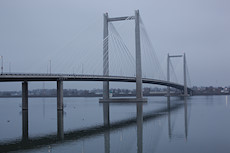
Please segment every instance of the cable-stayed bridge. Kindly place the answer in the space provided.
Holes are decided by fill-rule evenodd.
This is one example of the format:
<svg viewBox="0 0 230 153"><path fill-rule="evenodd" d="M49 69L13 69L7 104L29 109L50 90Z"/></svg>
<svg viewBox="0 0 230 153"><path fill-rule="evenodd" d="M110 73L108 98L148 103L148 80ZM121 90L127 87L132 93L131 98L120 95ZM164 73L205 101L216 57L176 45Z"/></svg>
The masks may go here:
<svg viewBox="0 0 230 153"><path fill-rule="evenodd" d="M143 98L142 83L161 85L176 88L182 91L183 95L186 96L193 91L188 86L189 78L185 54L177 57L183 57L183 66L184 82L183 84L171 81L169 76L170 70L174 70L172 65L168 64L167 73L167 79L166 81L157 58L152 44L148 36L148 34L137 9L134 16L133 16L109 18L108 13L104 13L104 20L103 39L102 44L103 52L92 54L88 53L83 55L86 49L84 49L77 55L87 60L87 62L82 62L81 67L82 72L81 73L51 73L51 63L50 66L50 73L3 73L3 64L2 67L2 73L0 76L0 82L22 82L22 100L23 102L22 109L28 109L28 82L37 81L57 81L57 109L63 110L63 81L103 81L103 97L102 102L106 102L112 100L109 96L109 82L113 81L116 82L136 82L136 98L131 100L143 102L147 99ZM135 47L131 46L131 50L130 48L123 39L123 35L131 39L133 34L130 35L124 32L121 35L116 29L116 25L112 22L121 21L130 21L135 20L134 28L135 33L134 37ZM93 63L89 70L83 65L87 65ZM85 48L94 44L86 43ZM62 68L61 72L65 72L66 68ZM92 46L91 50L96 51ZM100 56L100 59L97 59L96 56ZM168 88L168 97L170 93ZM170 63L169 57L167 62ZM69 63L65 64L69 66Z"/></svg>

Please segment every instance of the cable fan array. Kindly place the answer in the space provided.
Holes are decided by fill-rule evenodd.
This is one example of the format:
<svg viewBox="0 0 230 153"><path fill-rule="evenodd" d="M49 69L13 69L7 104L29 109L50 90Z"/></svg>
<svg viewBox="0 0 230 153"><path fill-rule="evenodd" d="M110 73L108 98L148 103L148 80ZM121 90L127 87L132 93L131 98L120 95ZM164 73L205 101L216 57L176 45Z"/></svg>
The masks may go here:
<svg viewBox="0 0 230 153"><path fill-rule="evenodd" d="M104 39L102 39L103 33L103 28L101 27L102 19L95 18L93 23L81 29L84 29L73 35L72 39L68 42L64 43L62 48L57 50L47 52L44 56L39 63L35 63L27 67L33 67L28 69L30 73L59 73L85 75L103 75L103 56L109 59L108 62L109 68L107 73L111 76L125 76L132 77L136 75L135 46L135 27L134 20L130 20L134 16L128 16L126 21L118 22L109 22L108 27L108 36ZM158 59L157 55L147 31L143 22L140 17L140 38L141 42L142 76L144 78L149 78L161 80L167 80L164 74ZM183 83L178 81L174 67L173 63L170 60L170 81L177 83ZM188 86L191 86L191 83L187 64L186 69L188 84ZM108 54L103 55L103 48L104 49L108 49Z"/></svg>
<svg viewBox="0 0 230 153"><path fill-rule="evenodd" d="M161 80L165 80L166 78L164 74L160 64L154 48L149 36L147 32L144 24L141 18L140 19L140 28L141 40L141 44L142 62L142 71L143 77L150 78L158 79Z"/></svg>
<svg viewBox="0 0 230 153"><path fill-rule="evenodd" d="M169 60L170 72L170 82L174 82L180 84L184 84L183 64L183 60L182 59L184 58L178 58L173 60L171 59ZM190 76L188 68L188 65L186 61L186 73L187 87L191 87L192 86L191 83Z"/></svg>

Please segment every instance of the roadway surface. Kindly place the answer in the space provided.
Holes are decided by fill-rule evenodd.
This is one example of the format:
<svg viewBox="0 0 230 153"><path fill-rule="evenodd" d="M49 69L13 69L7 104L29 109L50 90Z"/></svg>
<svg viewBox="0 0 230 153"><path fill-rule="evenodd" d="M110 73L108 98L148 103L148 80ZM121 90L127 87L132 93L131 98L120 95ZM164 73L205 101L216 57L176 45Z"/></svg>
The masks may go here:
<svg viewBox="0 0 230 153"><path fill-rule="evenodd" d="M29 81L27 82L36 81L56 81L60 80L65 81L102 81L121 82L136 82L136 77L114 76L93 75L85 75L65 74L52 74L32 73L4 73L0 75L0 82L18 82ZM166 81L162 80L153 79L147 78L142 78L142 82L144 83L151 84L166 86L169 86L177 89L184 90L184 86L180 84ZM187 88L189 94L192 90L190 88Z"/></svg>

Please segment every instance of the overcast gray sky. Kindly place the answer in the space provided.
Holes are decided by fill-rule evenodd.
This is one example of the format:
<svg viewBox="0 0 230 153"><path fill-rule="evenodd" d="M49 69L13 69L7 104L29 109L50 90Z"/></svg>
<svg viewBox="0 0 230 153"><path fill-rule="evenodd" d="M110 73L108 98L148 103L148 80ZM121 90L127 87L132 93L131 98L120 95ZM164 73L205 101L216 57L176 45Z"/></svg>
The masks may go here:
<svg viewBox="0 0 230 153"><path fill-rule="evenodd" d="M54 64L56 59L55 51L60 50L73 40L77 41L82 38L74 38L79 33L87 28L87 26L96 23L98 27L102 29L102 14L108 12L110 17L133 15L135 10L139 9L150 38L155 48L159 61L166 60L166 53L177 54L186 53L192 85L203 86L230 86L230 70L229 72L230 58L230 0L132 0L98 0L96 1L88 0L22 0L18 1L14 0L0 0L0 55L4 56L4 68L6 72L9 71L9 63L11 63L11 72L28 72L35 67L44 67L44 71L47 71L48 59L51 59ZM5 89L7 90L14 89L14 84L1 83L1 90ZM165 64L161 62L163 68L165 68L166 61ZM89 33L84 37L90 37ZM84 89L84 83L80 84Z"/></svg>

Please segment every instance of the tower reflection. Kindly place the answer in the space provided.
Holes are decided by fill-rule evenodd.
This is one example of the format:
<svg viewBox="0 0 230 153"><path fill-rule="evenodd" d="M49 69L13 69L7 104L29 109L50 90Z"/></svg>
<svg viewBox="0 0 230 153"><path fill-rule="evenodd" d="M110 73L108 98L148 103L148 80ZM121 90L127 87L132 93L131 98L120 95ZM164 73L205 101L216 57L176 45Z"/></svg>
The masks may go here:
<svg viewBox="0 0 230 153"><path fill-rule="evenodd" d="M187 97L184 97L184 116L185 130L185 137L187 141L188 131L188 122L187 109Z"/></svg>
<svg viewBox="0 0 230 153"><path fill-rule="evenodd" d="M175 108L175 105L179 105L184 106L184 135L186 140L187 140L188 134L188 122L187 107L188 107L187 104L187 97L184 97L183 103L182 104L178 104L168 105L168 132L169 140L172 140L173 136L172 126L171 121L172 123L171 118L171 111L174 106ZM170 104L170 98L167 98L167 104ZM174 135L174 136L178 137L175 135Z"/></svg>
<svg viewBox="0 0 230 153"><path fill-rule="evenodd" d="M63 110L57 110L57 138L60 140L64 140L64 123L63 114Z"/></svg>
<svg viewBox="0 0 230 153"><path fill-rule="evenodd" d="M143 103L134 103L134 107L136 104L136 115L125 119L114 122L110 122L110 108L111 104L105 103L103 106L103 117L104 123L82 129L77 129L69 131L64 132L64 111L57 111L57 132L53 134L35 137L29 137L28 130L28 110L22 110L22 141L15 140L0 144L0 152L4 152L17 151L21 149L30 149L37 148L37 146L45 146L58 143L56 142L64 142L72 140L78 140L86 137L89 138L89 137L103 133L104 135L104 152L108 153L112 152L111 148L114 144L111 143L114 137L111 136L112 131L116 131L119 129L129 127L135 128L136 148L134 152L141 153L145 150L143 143L144 139L143 132L143 122L146 121L155 120L162 116L166 116L165 112L169 111L168 116L168 131L170 139L173 137L172 125L171 121L172 121L173 112L174 112L180 108L183 108L183 103L178 104L172 102L169 109L166 107L160 108L154 111L145 112L144 115L143 108ZM187 113L187 103L185 100L184 110L185 124L181 126L185 126L185 131L186 139L188 134ZM126 137L124 139L126 142ZM127 139L132 139L131 137ZM124 143L121 144L124 145Z"/></svg>
<svg viewBox="0 0 230 153"><path fill-rule="evenodd" d="M104 152L106 153L110 153L110 131L109 129L110 125L110 121L109 106L110 108L109 103L103 103L103 115L104 127L108 128L107 129L104 133Z"/></svg>
<svg viewBox="0 0 230 153"><path fill-rule="evenodd" d="M110 125L110 120L109 116L110 118L109 109L109 103L103 103L103 115L104 125L105 127L109 127Z"/></svg>
<svg viewBox="0 0 230 153"><path fill-rule="evenodd" d="M171 114L170 101L170 97L167 97L167 102L168 116L168 133L170 141L172 137L172 133L171 122Z"/></svg>
<svg viewBox="0 0 230 153"><path fill-rule="evenodd" d="M142 153L143 151L143 104L141 103L136 103L136 116L137 134L137 153ZM109 107L109 103L104 103L103 106L103 112L104 126L106 130L104 132L104 152L106 153L110 153L110 120Z"/></svg>
<svg viewBox="0 0 230 153"><path fill-rule="evenodd" d="M138 103L136 104L137 110L136 114L137 124L137 153L142 153L143 151L143 105L142 103Z"/></svg>
<svg viewBox="0 0 230 153"><path fill-rule="evenodd" d="M104 152L106 153L110 153L110 130L106 130L104 133Z"/></svg>

